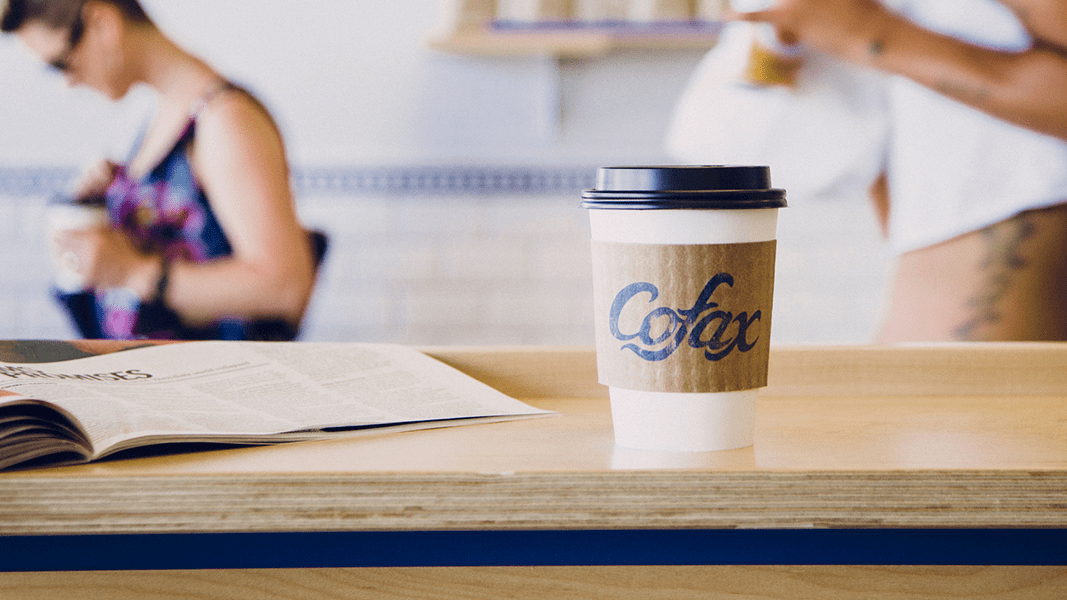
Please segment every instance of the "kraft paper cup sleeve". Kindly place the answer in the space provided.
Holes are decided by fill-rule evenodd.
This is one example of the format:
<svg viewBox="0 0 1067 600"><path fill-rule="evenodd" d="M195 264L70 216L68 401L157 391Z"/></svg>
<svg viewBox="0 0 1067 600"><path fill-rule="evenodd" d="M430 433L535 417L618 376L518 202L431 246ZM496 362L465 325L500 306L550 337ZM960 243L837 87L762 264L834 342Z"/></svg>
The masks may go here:
<svg viewBox="0 0 1067 600"><path fill-rule="evenodd" d="M630 244L596 241L592 243L598 372L600 383L615 388L654 392L707 393L748 390L766 386L770 338L776 241L750 243L693 245Z"/></svg>

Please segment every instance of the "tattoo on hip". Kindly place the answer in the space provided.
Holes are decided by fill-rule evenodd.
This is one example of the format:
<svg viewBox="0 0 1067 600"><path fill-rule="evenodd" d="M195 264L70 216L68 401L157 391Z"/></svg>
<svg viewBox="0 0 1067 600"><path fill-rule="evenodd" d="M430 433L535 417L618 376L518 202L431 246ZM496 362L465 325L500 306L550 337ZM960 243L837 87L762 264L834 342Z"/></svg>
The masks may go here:
<svg viewBox="0 0 1067 600"><path fill-rule="evenodd" d="M978 266L977 290L965 303L970 316L953 331L958 340L983 340L982 328L995 326L1003 321L1003 302L1017 283L1018 276L1028 265L1028 261L1021 249L1025 242L1035 234L1036 226L1027 215L1023 214L979 231L985 248L985 254Z"/></svg>

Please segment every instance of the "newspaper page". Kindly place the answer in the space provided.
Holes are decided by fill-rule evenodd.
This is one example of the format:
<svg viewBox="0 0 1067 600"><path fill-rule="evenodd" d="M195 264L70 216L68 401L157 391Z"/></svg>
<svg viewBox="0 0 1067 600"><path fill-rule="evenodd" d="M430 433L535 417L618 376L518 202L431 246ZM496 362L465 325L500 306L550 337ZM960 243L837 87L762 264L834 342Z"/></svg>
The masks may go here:
<svg viewBox="0 0 1067 600"><path fill-rule="evenodd" d="M211 341L160 345L59 362L24 364L0 362L0 399L7 401L15 394L52 403L74 417L92 441L95 456L150 441L213 441L239 443L267 443L332 436L329 430L404 425L414 428L459 425L478 419L521 418L555 414L524 404L412 348L387 344L280 342L225 342Z"/></svg>

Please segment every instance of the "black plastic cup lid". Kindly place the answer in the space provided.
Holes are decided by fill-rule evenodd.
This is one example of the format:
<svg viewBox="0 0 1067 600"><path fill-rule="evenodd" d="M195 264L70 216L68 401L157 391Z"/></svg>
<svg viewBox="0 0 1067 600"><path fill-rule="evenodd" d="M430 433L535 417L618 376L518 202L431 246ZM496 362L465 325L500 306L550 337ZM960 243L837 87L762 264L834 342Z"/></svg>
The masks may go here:
<svg viewBox="0 0 1067 600"><path fill-rule="evenodd" d="M782 208L787 206L784 190L771 188L769 167L764 166L631 166L627 167L605 167L598 169L596 188L582 192L582 207L592 209L737 209Z"/></svg>

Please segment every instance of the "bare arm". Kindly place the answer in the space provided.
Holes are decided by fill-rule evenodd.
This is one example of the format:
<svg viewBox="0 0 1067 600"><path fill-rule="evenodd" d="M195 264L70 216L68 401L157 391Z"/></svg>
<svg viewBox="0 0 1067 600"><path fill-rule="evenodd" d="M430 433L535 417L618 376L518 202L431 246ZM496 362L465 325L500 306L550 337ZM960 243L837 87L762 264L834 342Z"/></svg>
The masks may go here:
<svg viewBox="0 0 1067 600"><path fill-rule="evenodd" d="M1020 52L1006 52L987 49L932 32L888 11L873 0L784 0L771 9L738 15L743 20L769 22L777 28L782 37L863 65L908 78L947 96L1001 119L1067 140L1067 19L1067 6L1048 0L1012 0L1004 3L1015 11L1037 41L1030 49Z"/></svg>
<svg viewBox="0 0 1067 600"><path fill-rule="evenodd" d="M313 267L308 239L297 218L288 177L288 166L282 141L275 127L263 110L243 94L228 94L215 102L199 118L193 158L196 173L233 248L232 257L203 264L184 263L173 266L170 289L166 299L169 305L190 321L209 320L226 315L253 317L282 317L296 320L302 315L313 286Z"/></svg>
<svg viewBox="0 0 1067 600"><path fill-rule="evenodd" d="M179 262L172 263L165 303L191 324L202 324L224 317L299 319L304 313L314 282L313 266L308 238L297 219L288 179L288 168L281 138L267 115L250 99L240 94L230 94L215 101L199 118L193 156L194 170L233 249L232 256L203 263ZM99 255L89 260L97 267L89 277L108 286L125 286L144 298L153 297L161 268L161 257L138 253L119 232L106 232L104 241L86 248L95 248Z"/></svg>

